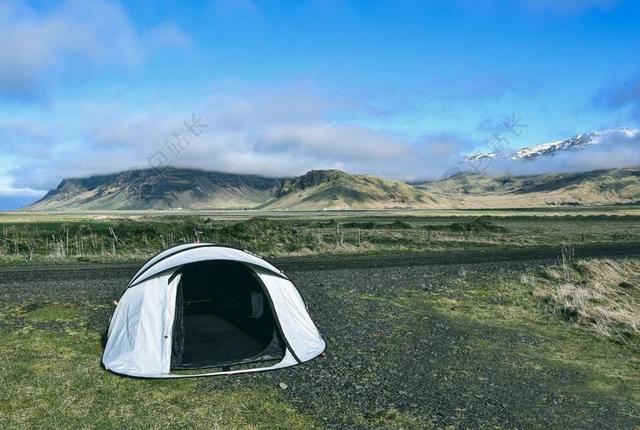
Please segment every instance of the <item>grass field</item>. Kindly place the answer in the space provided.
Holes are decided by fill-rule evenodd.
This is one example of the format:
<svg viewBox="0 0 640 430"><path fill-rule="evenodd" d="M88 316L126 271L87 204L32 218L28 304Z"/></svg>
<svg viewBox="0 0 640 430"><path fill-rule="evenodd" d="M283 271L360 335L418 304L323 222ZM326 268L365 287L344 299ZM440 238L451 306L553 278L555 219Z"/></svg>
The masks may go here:
<svg viewBox="0 0 640 430"><path fill-rule="evenodd" d="M640 242L640 214L634 214L633 209L623 207L616 210L603 211L578 209L574 210L518 211L458 211L444 216L442 210L432 213L391 211L385 215L365 213L333 214L280 214L266 213L261 216L238 218L232 212L226 219L220 215L169 215L165 212L147 215L137 213L85 214L0 214L0 262L7 264L22 264L32 262L58 262L81 261L100 262L139 261L173 245L192 242L210 242L242 248L266 256L286 256L336 254L373 254L440 251L450 249L476 250L579 243Z"/></svg>

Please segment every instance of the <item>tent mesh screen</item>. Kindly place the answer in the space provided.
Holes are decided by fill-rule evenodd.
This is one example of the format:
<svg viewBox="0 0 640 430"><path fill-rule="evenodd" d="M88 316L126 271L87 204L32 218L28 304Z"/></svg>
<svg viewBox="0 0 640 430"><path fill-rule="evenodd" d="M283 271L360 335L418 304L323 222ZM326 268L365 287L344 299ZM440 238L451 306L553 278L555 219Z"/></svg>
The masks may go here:
<svg viewBox="0 0 640 430"><path fill-rule="evenodd" d="M282 359L285 351L285 345L264 287L252 269L242 263L230 261L207 261L185 265L181 270L181 281L177 291L171 365L172 369L184 369L214 367L227 367L240 364Z"/></svg>

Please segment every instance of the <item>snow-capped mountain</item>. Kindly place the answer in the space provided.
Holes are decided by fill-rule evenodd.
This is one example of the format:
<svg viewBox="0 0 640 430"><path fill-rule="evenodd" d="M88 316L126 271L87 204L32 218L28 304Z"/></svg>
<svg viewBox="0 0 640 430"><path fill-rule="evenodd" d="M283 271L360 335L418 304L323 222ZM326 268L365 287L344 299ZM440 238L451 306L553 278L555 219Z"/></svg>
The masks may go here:
<svg viewBox="0 0 640 430"><path fill-rule="evenodd" d="M509 158L515 161L526 161L535 159L542 156L552 156L563 151L575 151L583 149L590 146L602 144L614 144L640 137L640 129L624 128L616 128L579 134L565 140L540 144L512 151L498 152L481 152L465 157L466 161L474 162L486 160L498 157L501 158Z"/></svg>
<svg viewBox="0 0 640 430"><path fill-rule="evenodd" d="M496 157L498 154L494 152L479 152L481 153L476 153L472 155L464 157L466 161L479 161L491 159Z"/></svg>

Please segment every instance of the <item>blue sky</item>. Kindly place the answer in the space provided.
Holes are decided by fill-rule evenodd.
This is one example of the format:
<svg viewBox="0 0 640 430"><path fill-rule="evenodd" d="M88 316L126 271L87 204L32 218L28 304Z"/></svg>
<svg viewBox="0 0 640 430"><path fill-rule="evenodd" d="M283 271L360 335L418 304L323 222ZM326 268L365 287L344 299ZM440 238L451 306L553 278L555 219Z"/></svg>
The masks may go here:
<svg viewBox="0 0 640 430"><path fill-rule="evenodd" d="M338 168L404 179L437 178L463 154L485 149L487 140L506 118L517 118L522 127L507 143L514 148L561 139L593 129L640 126L640 2L611 0L307 1L218 0L198 2L170 1L64 1L20 2L9 0L0 2L0 209L11 209L40 196L64 178L147 167L159 162L207 169L269 175L295 175L313 168ZM198 133L188 133L184 124L199 124Z"/></svg>

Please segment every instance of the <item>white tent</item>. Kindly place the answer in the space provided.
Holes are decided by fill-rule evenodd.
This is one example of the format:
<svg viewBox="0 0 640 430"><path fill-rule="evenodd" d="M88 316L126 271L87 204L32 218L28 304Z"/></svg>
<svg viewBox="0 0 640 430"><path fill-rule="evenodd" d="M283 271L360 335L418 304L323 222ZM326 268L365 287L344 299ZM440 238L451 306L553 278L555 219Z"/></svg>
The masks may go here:
<svg viewBox="0 0 640 430"><path fill-rule="evenodd" d="M169 378L253 372L287 367L310 360L322 353L325 343L308 314L305 303L294 285L281 271L262 259L241 250L207 244L188 244L171 248L153 257L135 274L118 304L111 319L102 361L105 368L117 373L136 377ZM197 374L186 372L175 374L171 370L204 369L216 370Z"/></svg>

